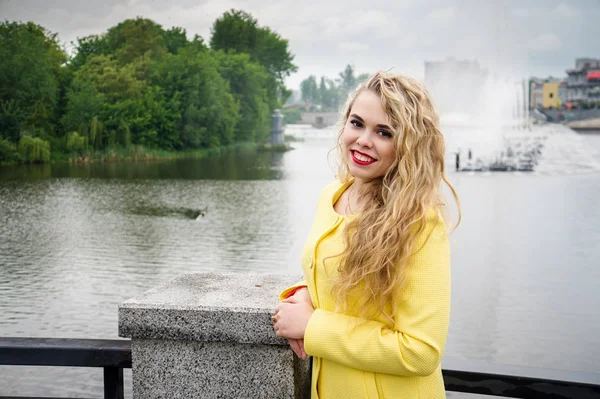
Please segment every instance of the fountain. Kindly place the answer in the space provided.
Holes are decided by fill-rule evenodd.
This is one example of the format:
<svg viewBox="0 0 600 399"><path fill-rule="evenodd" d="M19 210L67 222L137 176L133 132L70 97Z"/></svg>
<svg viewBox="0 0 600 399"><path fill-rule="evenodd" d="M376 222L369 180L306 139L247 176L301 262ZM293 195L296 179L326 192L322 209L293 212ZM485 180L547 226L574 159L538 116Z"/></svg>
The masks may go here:
<svg viewBox="0 0 600 399"><path fill-rule="evenodd" d="M580 136L569 128L560 124L549 124L539 120L529 110L527 81L500 75L482 68L477 61L458 61L452 58L441 62L427 62L425 66L425 79L440 114L440 122L447 141L449 166L459 172L514 172L567 173L600 172L600 164L594 154L584 145Z"/></svg>
<svg viewBox="0 0 600 399"><path fill-rule="evenodd" d="M460 27L465 30L465 41L452 49L457 58L425 63L425 83L431 93L440 117L441 126L447 142L448 168L471 172L484 171L523 171L541 173L575 173L600 171L598 159L584 144L581 136L564 125L545 123L540 114L529 110L529 68L528 64L530 48L527 39L527 28L515 14L511 3L506 0L491 3L468 0L462 5L469 10L470 24Z"/></svg>

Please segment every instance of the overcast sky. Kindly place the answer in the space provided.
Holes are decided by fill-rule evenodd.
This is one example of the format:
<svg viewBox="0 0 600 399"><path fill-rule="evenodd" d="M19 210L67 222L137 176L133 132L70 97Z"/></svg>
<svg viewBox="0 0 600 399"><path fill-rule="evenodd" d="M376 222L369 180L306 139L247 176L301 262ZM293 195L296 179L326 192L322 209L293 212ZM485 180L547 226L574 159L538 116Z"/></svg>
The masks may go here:
<svg viewBox="0 0 600 399"><path fill-rule="evenodd" d="M262 26L268 26L289 41L289 47L300 70L286 80L289 87L297 88L301 80L311 75L334 77L348 64L354 65L358 73L390 68L420 79L424 78L424 62L454 58L476 60L489 69L525 76L565 76L565 69L573 67L575 57L600 57L600 0L370 0L366 1L320 0L106 0L95 1L75 0L0 0L0 18L9 20L33 21L58 34L61 41L68 43L86 35L102 33L122 20L139 16L152 19L166 28L177 26L185 28L189 38L198 33L208 42L212 23L225 11L234 8L250 12Z"/></svg>

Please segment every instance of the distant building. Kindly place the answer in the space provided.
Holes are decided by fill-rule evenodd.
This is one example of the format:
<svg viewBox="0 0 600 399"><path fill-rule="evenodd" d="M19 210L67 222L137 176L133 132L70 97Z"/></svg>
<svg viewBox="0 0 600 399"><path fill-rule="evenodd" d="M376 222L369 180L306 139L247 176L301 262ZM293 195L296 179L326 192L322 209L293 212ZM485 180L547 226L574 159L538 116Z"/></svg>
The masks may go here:
<svg viewBox="0 0 600 399"><path fill-rule="evenodd" d="M301 112L301 119L298 123L305 124L309 124L317 128L322 128L330 126L334 126L339 121L340 115L338 112Z"/></svg>
<svg viewBox="0 0 600 399"><path fill-rule="evenodd" d="M584 58L578 58L575 63L575 68L567 70L566 99L567 102L576 103L600 100L600 59Z"/></svg>
<svg viewBox="0 0 600 399"><path fill-rule="evenodd" d="M551 108L560 109L565 102L566 82L562 80L561 81L547 82L543 84L543 108Z"/></svg>
<svg viewBox="0 0 600 399"><path fill-rule="evenodd" d="M561 108L562 103L559 97L559 88L560 82L543 83L543 108Z"/></svg>
<svg viewBox="0 0 600 399"><path fill-rule="evenodd" d="M482 88L485 84L488 74L487 70L481 68L477 61L463 60L457 60L452 57L444 61L429 61L425 62L425 83L435 102L439 113L460 113L464 112L475 114L478 112L481 102Z"/></svg>
<svg viewBox="0 0 600 399"><path fill-rule="evenodd" d="M543 93L544 79L532 78L530 81L530 95L529 104L530 108L543 108Z"/></svg>
<svg viewBox="0 0 600 399"><path fill-rule="evenodd" d="M530 78L529 93L530 108L550 108L559 109L566 101L566 80L553 77L544 78Z"/></svg>

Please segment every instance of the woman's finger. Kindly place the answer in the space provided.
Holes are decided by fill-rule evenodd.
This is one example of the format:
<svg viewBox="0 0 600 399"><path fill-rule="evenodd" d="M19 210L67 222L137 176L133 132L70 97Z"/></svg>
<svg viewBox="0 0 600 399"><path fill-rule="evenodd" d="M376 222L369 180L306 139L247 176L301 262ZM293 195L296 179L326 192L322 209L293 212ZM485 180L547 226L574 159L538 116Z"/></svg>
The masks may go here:
<svg viewBox="0 0 600 399"><path fill-rule="evenodd" d="M294 296L291 296L282 301L282 303L296 303L298 302L298 298Z"/></svg>
<svg viewBox="0 0 600 399"><path fill-rule="evenodd" d="M301 354L299 357L301 357L305 361L308 356L305 351L304 348L304 341L303 339L299 339L298 342L298 344Z"/></svg>
<svg viewBox="0 0 600 399"><path fill-rule="evenodd" d="M296 339L289 339L288 337L288 341L291 347L295 354L299 357L301 356L301 350L299 346L299 344Z"/></svg>

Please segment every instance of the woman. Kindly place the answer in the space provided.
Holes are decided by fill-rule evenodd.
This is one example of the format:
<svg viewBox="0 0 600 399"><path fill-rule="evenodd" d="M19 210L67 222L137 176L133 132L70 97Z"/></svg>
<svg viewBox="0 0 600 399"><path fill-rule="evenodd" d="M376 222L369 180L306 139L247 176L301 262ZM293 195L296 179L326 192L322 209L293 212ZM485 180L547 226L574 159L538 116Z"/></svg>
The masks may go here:
<svg viewBox="0 0 600 399"><path fill-rule="evenodd" d="M283 291L273 321L276 335L287 338L298 357L313 356L311 397L324 399L337 398L446 398L440 365L448 329L450 304L450 259L446 227L442 216L441 181L449 186L458 205L458 199L444 172L444 142L430 98L422 86L413 79L380 72L359 87L346 106L338 141L342 161L337 181L326 187L320 195L316 217L302 254L302 266L306 280Z"/></svg>

